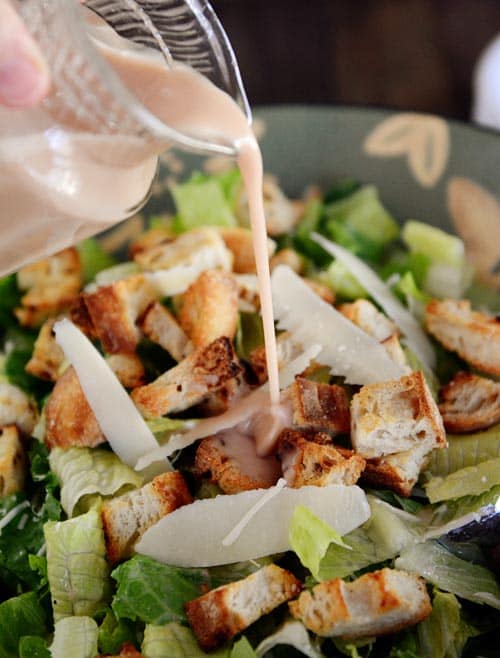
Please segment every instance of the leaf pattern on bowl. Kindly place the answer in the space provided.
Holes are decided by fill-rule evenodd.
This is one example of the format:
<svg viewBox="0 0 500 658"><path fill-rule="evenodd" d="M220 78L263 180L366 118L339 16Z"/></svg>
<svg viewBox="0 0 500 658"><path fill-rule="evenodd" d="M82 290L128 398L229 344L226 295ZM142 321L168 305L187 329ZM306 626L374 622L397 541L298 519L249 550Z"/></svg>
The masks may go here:
<svg viewBox="0 0 500 658"><path fill-rule="evenodd" d="M364 141L363 150L369 156L388 158L400 156L406 156L408 165L411 172L420 185L427 188L433 187L438 182L447 166L450 152L449 128L446 121L438 117L414 113L403 113L394 115L378 124L369 134Z"/></svg>
<svg viewBox="0 0 500 658"><path fill-rule="evenodd" d="M474 267L478 276L485 282L500 290L500 204L497 198L482 186L468 178L460 177L453 177L448 181L447 190L447 208L457 233L464 241L468 260Z"/></svg>

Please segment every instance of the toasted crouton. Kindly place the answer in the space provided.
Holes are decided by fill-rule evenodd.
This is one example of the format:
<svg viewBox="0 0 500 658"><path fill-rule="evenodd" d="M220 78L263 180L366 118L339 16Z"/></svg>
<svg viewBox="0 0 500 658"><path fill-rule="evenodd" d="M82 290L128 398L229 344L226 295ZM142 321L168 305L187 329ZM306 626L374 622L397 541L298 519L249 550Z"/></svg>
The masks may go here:
<svg viewBox="0 0 500 658"><path fill-rule="evenodd" d="M103 503L101 512L108 558L112 564L131 555L135 544L141 537L146 530L167 514L184 505L193 502L183 477L179 471L162 473L139 489L131 491L118 497L107 500Z"/></svg>
<svg viewBox="0 0 500 658"><path fill-rule="evenodd" d="M298 223L303 209L303 203L292 201L286 197L276 180L272 175L265 174L263 184L264 209L268 234L272 236L279 235L290 232L294 226ZM244 223L249 223L249 218L246 194L243 189L238 200L237 212L239 216Z"/></svg>
<svg viewBox="0 0 500 658"><path fill-rule="evenodd" d="M305 260L298 252L290 248L286 248L277 252L272 258L270 262L270 267L271 271L280 264L286 265L292 269L296 274L301 274L304 268Z"/></svg>
<svg viewBox="0 0 500 658"><path fill-rule="evenodd" d="M280 369L285 365L300 355L303 351L302 347L297 343L291 340L289 332L284 332L277 337L277 351L278 365ZM250 363L253 371L257 378L259 384L265 383L268 379L265 346L261 345L253 350L250 355Z"/></svg>
<svg viewBox="0 0 500 658"><path fill-rule="evenodd" d="M35 342L34 349L31 357L25 367L26 371L39 378L55 382L59 376L65 357L63 351L56 341L53 329L56 319L48 319L42 326Z"/></svg>
<svg viewBox="0 0 500 658"><path fill-rule="evenodd" d="M78 293L82 284L82 276L80 260L77 250L73 246L50 257L24 267L17 274L19 289L27 291L21 299L21 307L14 310L15 314L22 326L38 327L50 316L56 314L69 306Z"/></svg>
<svg viewBox="0 0 500 658"><path fill-rule="evenodd" d="M176 237L166 225L152 228L146 231L141 232L129 245L129 255L133 258L140 253L171 241Z"/></svg>
<svg viewBox="0 0 500 658"><path fill-rule="evenodd" d="M257 313L260 308L260 303L258 279L256 274L235 274L234 279L236 283L238 299L238 308L240 312L249 313Z"/></svg>
<svg viewBox="0 0 500 658"><path fill-rule="evenodd" d="M274 456L264 457L258 457L253 439L236 431L227 431L220 435L204 439L199 444L196 452L195 465L195 475L199 477L209 476L211 482L216 483L225 494L234 494L242 491L269 487L275 484L281 473L279 462Z"/></svg>
<svg viewBox="0 0 500 658"><path fill-rule="evenodd" d="M23 490L26 473L26 457L24 448L17 427L14 425L0 427L0 498Z"/></svg>
<svg viewBox="0 0 500 658"><path fill-rule="evenodd" d="M134 353L123 353L117 354L106 355L105 360L120 382L126 388L134 388L145 384L145 372L144 367L139 357Z"/></svg>
<svg viewBox="0 0 500 658"><path fill-rule="evenodd" d="M410 374L411 369L408 363L407 358L401 345L398 335L395 333L380 342L381 343L392 360L396 363L401 366L404 372Z"/></svg>
<svg viewBox="0 0 500 658"><path fill-rule="evenodd" d="M85 301L84 295L80 294L73 301L69 309L69 315L72 322L89 338L95 338L96 334L94 326L87 307Z"/></svg>
<svg viewBox="0 0 500 658"><path fill-rule="evenodd" d="M232 344L228 338L220 337L205 347L199 348L193 352L176 366L166 372L150 384L135 389L132 394L132 398L143 415L147 417L156 417L186 409L200 402L213 392L217 390L230 380L236 377L243 371L235 354Z"/></svg>
<svg viewBox="0 0 500 658"><path fill-rule="evenodd" d="M125 643L121 646L119 655L112 656L108 654L100 654L95 658L145 658L142 653L136 650L134 646L128 643Z"/></svg>
<svg viewBox="0 0 500 658"><path fill-rule="evenodd" d="M473 311L468 300L446 300L440 301L434 300L427 305L425 313L425 322L427 330L448 350L453 351L475 368L489 374L500 375L500 321L498 317L489 316L484 313Z"/></svg>
<svg viewBox="0 0 500 658"><path fill-rule="evenodd" d="M10 425L16 425L25 435L30 435L33 430L38 419L38 414L36 406L32 400L19 388L6 382L0 382L0 427Z"/></svg>
<svg viewBox="0 0 500 658"><path fill-rule="evenodd" d="M350 428L350 415L348 398L345 390L340 386L316 382L297 376L291 388L291 398L293 405L293 426L326 432L333 436L342 433L348 433Z"/></svg>
<svg viewBox="0 0 500 658"><path fill-rule="evenodd" d="M190 286L185 293L181 310L179 314L179 321L182 328L190 338L195 347L201 347L207 345L220 336L225 336L231 339L235 336L238 320L238 297L236 284L234 278L230 273L215 269L204 271Z"/></svg>
<svg viewBox="0 0 500 658"><path fill-rule="evenodd" d="M89 404L82 390L77 374L73 367L69 367L58 379L45 407L46 423L46 434L45 441L49 448L58 447L64 448L75 447L93 447L105 442L105 437Z"/></svg>
<svg viewBox="0 0 500 658"><path fill-rule="evenodd" d="M270 564L243 579L217 588L187 603L185 607L188 620L202 648L206 651L213 649L225 643L235 635L249 626L263 615L268 613L283 603L297 595L301 589L301 583L294 575L274 564Z"/></svg>
<svg viewBox="0 0 500 658"><path fill-rule="evenodd" d="M169 353L176 361L180 361L184 358L192 351L193 347L189 339L172 314L159 302L154 302L147 310L139 324L144 333L149 339L158 344Z"/></svg>
<svg viewBox="0 0 500 658"><path fill-rule="evenodd" d="M417 445L409 450L366 460L366 466L361 479L366 485L377 488L387 488L404 497L410 496L422 470L426 463L430 452L429 447L424 444Z"/></svg>
<svg viewBox="0 0 500 658"><path fill-rule="evenodd" d="M243 227L222 227L218 229L223 239L226 246L233 254L233 272L241 274L256 273L256 267L253 246L253 239L251 230ZM267 239L268 257L271 258L276 248L276 244L272 239Z"/></svg>
<svg viewBox="0 0 500 658"><path fill-rule="evenodd" d="M471 432L487 428L500 422L500 383L466 372L460 372L440 391L441 401L439 407L445 427L449 432L460 433Z"/></svg>
<svg viewBox="0 0 500 658"><path fill-rule="evenodd" d="M184 232L173 240L160 243L134 254L134 261L144 270L151 271L178 268L185 270L192 270L193 274L192 280L205 269L221 268L228 271L232 270L232 254L227 248L217 229L209 227L204 227Z"/></svg>
<svg viewBox="0 0 500 658"><path fill-rule="evenodd" d="M381 635L394 632L415 624L427 617L431 611L431 605L424 580L416 575L398 570L385 568L378 571L367 573L351 582L335 579L318 584L309 591L304 591L297 600L288 604L293 616L302 621L309 630L322 637L331 637L358 638Z"/></svg>
<svg viewBox="0 0 500 658"><path fill-rule="evenodd" d="M354 302L342 304L339 309L342 314L361 329L381 342L388 338L392 335L397 333L397 326L390 319L377 309L375 305L366 299L359 299Z"/></svg>
<svg viewBox="0 0 500 658"><path fill-rule="evenodd" d="M287 482L288 486L296 488L309 485L320 486L335 484L353 485L357 482L365 466L364 458L354 453L348 457L344 457L332 444L327 442L317 443L314 435L310 437L292 429L286 429L279 436L277 453L282 463L283 476Z"/></svg>
<svg viewBox="0 0 500 658"><path fill-rule="evenodd" d="M441 416L428 388L422 373L418 371L395 380L363 386L353 398L351 404L351 441L356 451L367 458L380 457L393 453L406 451L420 444L425 444L429 449L446 446L446 437Z"/></svg>
<svg viewBox="0 0 500 658"><path fill-rule="evenodd" d="M101 340L104 350L110 354L134 352L140 337L140 332L136 324L137 319L156 298L156 293L152 284L148 282L142 274L138 274L117 281L109 285L100 287L94 293L85 293L83 297L97 337Z"/></svg>
<svg viewBox="0 0 500 658"><path fill-rule="evenodd" d="M250 387L246 381L244 373L230 380L217 390L208 395L196 408L203 417L219 415L226 412L230 406L236 403L238 399L242 398L246 394L250 392Z"/></svg>

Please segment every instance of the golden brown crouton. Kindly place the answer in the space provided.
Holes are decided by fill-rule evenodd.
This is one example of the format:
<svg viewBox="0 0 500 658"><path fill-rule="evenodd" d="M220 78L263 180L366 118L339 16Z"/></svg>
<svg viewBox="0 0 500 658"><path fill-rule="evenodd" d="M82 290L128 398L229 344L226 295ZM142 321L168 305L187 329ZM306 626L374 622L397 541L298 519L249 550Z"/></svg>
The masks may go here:
<svg viewBox="0 0 500 658"><path fill-rule="evenodd" d="M176 236L172 232L167 226L159 226L140 233L129 245L129 255L133 258L138 254L142 252L173 240Z"/></svg>
<svg viewBox="0 0 500 658"><path fill-rule="evenodd" d="M135 544L141 537L146 530L167 514L182 506L192 502L192 498L182 475L179 471L162 473L139 489L134 490L120 496L107 500L103 503L101 512L108 559L113 563L131 555Z"/></svg>
<svg viewBox="0 0 500 658"><path fill-rule="evenodd" d="M430 451L425 444L416 446L406 451L395 453L381 457L366 460L366 466L362 476L363 483L371 487L391 489L401 496L407 497L411 495L414 486L418 480L421 470L425 467Z"/></svg>
<svg viewBox="0 0 500 658"><path fill-rule="evenodd" d="M487 428L500 422L500 383L466 372L459 372L440 392L441 401L439 407L445 427L449 432L460 433L471 432Z"/></svg>
<svg viewBox="0 0 500 658"><path fill-rule="evenodd" d="M196 408L203 417L219 415L226 412L230 406L236 403L238 399L242 398L246 394L250 392L250 387L246 381L243 374L230 380L217 390L208 395Z"/></svg>
<svg viewBox="0 0 500 658"><path fill-rule="evenodd" d="M380 457L393 453L402 452L424 443L430 449L447 446L446 437L441 417L436 404L428 388L422 373L418 371L397 380L366 385L353 397L351 404L351 441L356 451L367 458Z"/></svg>
<svg viewBox="0 0 500 658"><path fill-rule="evenodd" d="M289 332L284 332L277 337L277 349L278 365L280 369L286 364L290 362L301 354L303 350L299 343L291 341ZM259 384L265 383L268 377L267 372L266 353L264 344L253 350L250 355L250 363L253 371L257 378Z"/></svg>
<svg viewBox="0 0 500 658"><path fill-rule="evenodd" d="M395 333L380 342L381 343L392 360L396 363L401 366L404 372L410 373L411 369L408 363L406 356L399 340L399 336Z"/></svg>
<svg viewBox="0 0 500 658"><path fill-rule="evenodd" d="M144 333L149 339L158 344L169 353L176 361L180 361L192 351L193 347L187 336L173 315L159 302L154 302L147 310L140 322L139 325Z"/></svg>
<svg viewBox="0 0 500 658"><path fill-rule="evenodd" d="M160 243L136 253L134 257L135 262L144 270L150 271L171 269L175 268L192 269L195 274L191 281L202 271L206 269L220 268L230 271L232 267L232 254L227 248L217 229L210 227L203 227L185 232L170 241Z"/></svg>
<svg viewBox="0 0 500 658"><path fill-rule="evenodd" d="M500 375L500 320L496 317L489 316L484 313L473 311L468 300L446 300L440 301L434 300L427 305L425 313L425 322L427 330L448 350L453 351L475 368L489 374Z"/></svg>
<svg viewBox="0 0 500 658"><path fill-rule="evenodd" d="M238 307L240 312L251 313L257 313L260 308L260 302L258 280L256 274L234 274L234 279L236 283L238 299Z"/></svg>
<svg viewBox="0 0 500 658"><path fill-rule="evenodd" d="M148 282L141 273L99 288L94 293L87 293L83 296L97 337L101 340L104 350L110 354L134 352L140 337L140 332L136 324L137 319L156 298L156 293L152 284Z"/></svg>
<svg viewBox="0 0 500 658"><path fill-rule="evenodd" d="M145 384L145 372L144 367L139 357L134 353L123 353L121 354L113 354L105 356L105 360L120 382L126 388L134 388Z"/></svg>
<svg viewBox="0 0 500 658"><path fill-rule="evenodd" d="M271 271L280 264L286 265L292 269L296 274L301 274L304 268L304 259L296 250L289 248L285 248L276 253L272 258L270 262L270 267Z"/></svg>
<svg viewBox="0 0 500 658"><path fill-rule="evenodd" d="M236 377L243 371L235 354L231 341L225 337L220 337L205 347L199 348L193 352L176 366L166 372L150 384L135 389L132 394L134 402L145 417L156 417L186 409L200 402L213 392L217 390L230 380Z"/></svg>
<svg viewBox="0 0 500 658"><path fill-rule="evenodd" d="M136 650L134 646L128 643L125 643L121 646L119 655L112 656L108 654L100 654L95 658L145 658L142 653Z"/></svg>
<svg viewBox="0 0 500 658"><path fill-rule="evenodd" d="M77 250L72 247L60 252L48 258L26 266L18 272L17 277L19 288L27 291L21 300L21 307L15 309L15 315L23 326L35 327L39 326L50 316L58 313L69 306L78 293L82 284L82 277L80 260Z"/></svg>
<svg viewBox="0 0 500 658"><path fill-rule="evenodd" d="M317 281L304 277L301 279L308 285L311 290L319 296L322 300L328 304L333 304L335 300L335 294L333 290L329 287Z"/></svg>
<svg viewBox="0 0 500 658"><path fill-rule="evenodd" d="M46 435L45 440L48 447L52 448L56 446L63 448L76 447L93 447L106 441L95 416L82 390L77 374L73 367L69 367L58 379L45 407L46 421Z"/></svg>
<svg viewBox="0 0 500 658"><path fill-rule="evenodd" d="M15 425L0 427L0 498L23 490L25 480L27 463L25 452L18 429Z"/></svg>
<svg viewBox="0 0 500 658"><path fill-rule="evenodd" d="M275 484L280 476L281 471L279 462L274 456L266 457L259 457L256 452L255 443L253 439L234 430L229 430L219 435L202 440L197 449L195 461L195 476L200 477L209 476L212 483L216 483L225 494L233 494L252 489L267 488Z"/></svg>
<svg viewBox="0 0 500 658"><path fill-rule="evenodd" d="M359 299L354 302L342 304L339 308L339 311L352 322L361 328L361 329L381 342L393 335L397 335L397 325L376 308L374 304L365 299Z"/></svg>
<svg viewBox="0 0 500 658"><path fill-rule="evenodd" d="M53 332L53 328L56 318L45 321L42 326L35 342L33 353L25 368L26 371L39 378L55 382L60 375L60 371L65 359L64 352L57 343Z"/></svg>
<svg viewBox="0 0 500 658"><path fill-rule="evenodd" d="M303 206L302 202L292 201L286 197L273 175L265 174L263 184L264 209L268 234L272 236L279 235L290 232L299 220L303 210ZM242 189L237 206L237 213L243 223L249 224L249 220L247 200L245 191Z"/></svg>
<svg viewBox="0 0 500 658"><path fill-rule="evenodd" d="M219 270L205 270L190 286L185 293L181 310L179 314L179 321L182 328L190 338L195 347L201 347L207 345L220 336L225 336L231 339L235 336L238 320L238 297L236 284L234 278L230 273Z"/></svg>
<svg viewBox="0 0 500 658"><path fill-rule="evenodd" d="M79 294L73 301L69 309L69 315L71 320L87 337L92 339L96 337L95 329L87 307L85 301L84 294Z"/></svg>
<svg viewBox="0 0 500 658"><path fill-rule="evenodd" d="M319 433L321 444L315 441L317 434L310 436L294 430L286 429L279 436L277 453L282 463L283 476L287 482L288 486L296 488L309 485L320 486L335 484L353 485L357 482L365 466L364 458L354 453L347 457L343 456L333 445L322 440L326 435Z"/></svg>
<svg viewBox="0 0 500 658"><path fill-rule="evenodd" d="M19 388L7 382L0 382L0 427L8 425L16 425L25 435L30 435L33 430L38 419L38 414L36 404Z"/></svg>
<svg viewBox="0 0 500 658"><path fill-rule="evenodd" d="M381 570L368 573L351 582L335 579L318 584L309 591L304 591L297 600L288 604L293 616L302 621L307 628L321 637L332 637L357 638L380 635L394 632L415 624L427 617L432 610L424 579L403 571L385 568Z"/></svg>
<svg viewBox="0 0 500 658"><path fill-rule="evenodd" d="M350 420L349 401L345 390L340 386L316 382L297 376L290 392L293 405L293 426L326 432L333 436L342 433L348 433L350 428Z"/></svg>
<svg viewBox="0 0 500 658"><path fill-rule="evenodd" d="M242 227L223 227L218 229L221 236L226 246L233 253L233 272L242 274L255 273L256 269L253 245L252 233L250 229ZM268 255L270 259L276 248L274 241L267 239Z"/></svg>
<svg viewBox="0 0 500 658"><path fill-rule="evenodd" d="M291 598L295 597L301 590L301 583L294 575L274 564L269 564L244 579L219 587L187 603L185 607L188 620L202 648L206 651L213 649L223 644L257 620Z"/></svg>

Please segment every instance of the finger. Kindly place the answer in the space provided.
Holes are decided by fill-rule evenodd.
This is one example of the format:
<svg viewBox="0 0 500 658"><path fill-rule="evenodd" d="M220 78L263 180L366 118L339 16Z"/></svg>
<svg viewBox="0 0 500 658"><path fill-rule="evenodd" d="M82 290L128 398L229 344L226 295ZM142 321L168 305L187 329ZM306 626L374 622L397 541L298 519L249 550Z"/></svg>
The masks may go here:
<svg viewBox="0 0 500 658"><path fill-rule="evenodd" d="M0 0L0 104L15 108L31 107L40 101L48 91L50 84L48 68L36 45L21 20L7 0Z"/></svg>

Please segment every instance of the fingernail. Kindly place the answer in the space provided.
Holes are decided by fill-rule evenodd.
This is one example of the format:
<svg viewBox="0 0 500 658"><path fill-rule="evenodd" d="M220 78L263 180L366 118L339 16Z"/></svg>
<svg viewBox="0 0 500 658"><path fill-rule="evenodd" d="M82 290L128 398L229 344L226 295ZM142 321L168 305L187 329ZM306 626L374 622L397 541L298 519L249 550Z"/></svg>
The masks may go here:
<svg viewBox="0 0 500 658"><path fill-rule="evenodd" d="M44 64L30 53L19 51L0 62L0 103L13 108L31 107L40 101L47 92L49 84L48 73Z"/></svg>

